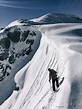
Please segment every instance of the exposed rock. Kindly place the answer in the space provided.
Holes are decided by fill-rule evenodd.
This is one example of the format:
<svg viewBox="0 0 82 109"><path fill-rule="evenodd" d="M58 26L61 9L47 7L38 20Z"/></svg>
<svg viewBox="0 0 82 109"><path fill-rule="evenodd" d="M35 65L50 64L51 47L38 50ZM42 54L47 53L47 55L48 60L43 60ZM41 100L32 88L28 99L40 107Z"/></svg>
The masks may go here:
<svg viewBox="0 0 82 109"><path fill-rule="evenodd" d="M0 44L3 48L7 48L7 50L10 46L10 41L8 37L4 38L0 40Z"/></svg>
<svg viewBox="0 0 82 109"><path fill-rule="evenodd" d="M15 58L13 53L9 58L9 60L8 60L10 64L13 64L15 62Z"/></svg>
<svg viewBox="0 0 82 109"><path fill-rule="evenodd" d="M25 30L22 34L21 41L25 41L28 36L30 32L28 29L26 32Z"/></svg>
<svg viewBox="0 0 82 109"><path fill-rule="evenodd" d="M6 60L8 58L9 54L6 50L5 52L0 54L0 61Z"/></svg>
<svg viewBox="0 0 82 109"><path fill-rule="evenodd" d="M8 34L7 34L10 39L15 43L16 43L20 40L20 36L21 32L19 31L14 30L16 31L12 32L8 32Z"/></svg>

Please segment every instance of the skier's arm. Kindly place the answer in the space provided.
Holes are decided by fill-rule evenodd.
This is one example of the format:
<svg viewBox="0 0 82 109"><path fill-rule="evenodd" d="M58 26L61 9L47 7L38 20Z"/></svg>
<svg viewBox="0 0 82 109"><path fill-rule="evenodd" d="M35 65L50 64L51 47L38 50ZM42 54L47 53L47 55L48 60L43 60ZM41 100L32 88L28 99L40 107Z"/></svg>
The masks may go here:
<svg viewBox="0 0 82 109"><path fill-rule="evenodd" d="M56 73L57 78L61 78L58 76L58 72L56 72Z"/></svg>

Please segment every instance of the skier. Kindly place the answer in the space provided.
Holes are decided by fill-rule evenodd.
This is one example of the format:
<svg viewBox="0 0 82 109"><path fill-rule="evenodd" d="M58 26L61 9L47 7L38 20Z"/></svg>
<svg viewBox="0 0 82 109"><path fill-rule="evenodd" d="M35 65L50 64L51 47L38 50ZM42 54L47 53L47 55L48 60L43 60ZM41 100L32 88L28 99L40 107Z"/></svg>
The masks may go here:
<svg viewBox="0 0 82 109"><path fill-rule="evenodd" d="M56 91L55 84L55 82L58 89L59 87L58 79L57 72L55 70L48 68L49 74L49 83L52 78L52 83L53 91Z"/></svg>

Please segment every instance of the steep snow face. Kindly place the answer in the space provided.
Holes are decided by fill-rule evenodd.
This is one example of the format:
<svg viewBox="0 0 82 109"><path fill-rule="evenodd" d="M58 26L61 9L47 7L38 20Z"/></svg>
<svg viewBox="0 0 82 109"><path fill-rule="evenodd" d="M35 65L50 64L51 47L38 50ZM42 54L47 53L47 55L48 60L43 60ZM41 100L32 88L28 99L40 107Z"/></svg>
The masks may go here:
<svg viewBox="0 0 82 109"><path fill-rule="evenodd" d="M42 36L39 48L38 49L31 61L18 72L15 77L15 81L17 86L19 86L19 91L13 91L13 93L0 107L0 109L59 109L57 108L64 109L81 109L82 105L82 72L82 42L82 34L80 31L82 28L82 24L74 23L64 24L54 24L38 26L37 28L41 31L42 35ZM48 76L48 70L47 70L49 67L55 69L58 73L58 74L62 79L63 75L65 77L64 81L60 87L60 89L59 91L54 93L50 84L49 85ZM78 32L76 31L79 30Z"/></svg>
<svg viewBox="0 0 82 109"><path fill-rule="evenodd" d="M74 15L67 14L55 13L49 13L49 14L42 16L41 17L36 19L32 19L31 21L42 23L52 24L55 23L82 23L82 19Z"/></svg>

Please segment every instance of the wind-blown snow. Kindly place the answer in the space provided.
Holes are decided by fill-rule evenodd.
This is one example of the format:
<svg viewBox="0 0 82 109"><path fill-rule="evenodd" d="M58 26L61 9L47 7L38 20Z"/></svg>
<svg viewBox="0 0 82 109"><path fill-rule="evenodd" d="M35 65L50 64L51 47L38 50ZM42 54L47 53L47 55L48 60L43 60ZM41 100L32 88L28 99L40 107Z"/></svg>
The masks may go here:
<svg viewBox="0 0 82 109"><path fill-rule="evenodd" d="M0 109L81 109L82 107L82 34L81 30L82 28L82 24L78 23L61 23L59 24L54 24L42 25L36 26L39 30L41 32L42 36L41 40L40 45L37 51L30 62L19 71L16 75L14 79L16 83L17 86L19 86L20 91L13 91L12 95L0 106ZM55 69L58 73L58 74L62 79L63 75L65 77L64 81L60 87L60 89L59 91L54 93L50 84L49 85L48 76L48 69L49 67Z"/></svg>

